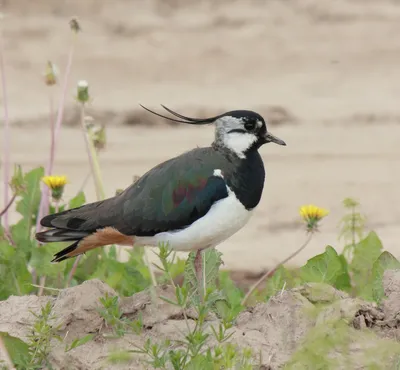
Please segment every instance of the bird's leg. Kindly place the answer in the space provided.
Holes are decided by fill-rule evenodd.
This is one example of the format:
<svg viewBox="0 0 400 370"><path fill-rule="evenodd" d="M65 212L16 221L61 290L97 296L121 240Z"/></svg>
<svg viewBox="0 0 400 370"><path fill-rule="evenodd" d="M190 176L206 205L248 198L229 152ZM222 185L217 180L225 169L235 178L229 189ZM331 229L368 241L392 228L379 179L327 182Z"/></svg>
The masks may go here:
<svg viewBox="0 0 400 370"><path fill-rule="evenodd" d="M201 299L203 300L205 295L206 290L205 277L205 273L204 268L205 270L205 265L203 262L202 250L200 249L199 249L196 254L194 262L194 264L196 275L198 285L198 289L200 294Z"/></svg>

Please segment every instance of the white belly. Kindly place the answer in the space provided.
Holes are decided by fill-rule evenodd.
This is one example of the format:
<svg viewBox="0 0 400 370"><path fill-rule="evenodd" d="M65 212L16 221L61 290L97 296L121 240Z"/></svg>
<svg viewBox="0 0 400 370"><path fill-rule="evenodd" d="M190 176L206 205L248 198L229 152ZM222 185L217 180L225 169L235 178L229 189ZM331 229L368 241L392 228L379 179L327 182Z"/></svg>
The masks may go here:
<svg viewBox="0 0 400 370"><path fill-rule="evenodd" d="M228 187L228 197L217 202L212 206L207 214L193 223L185 229L159 233L152 237L135 237L135 245L146 246L156 246L161 242L165 243L169 242L171 248L178 251L187 251L201 249L216 246L231 236L242 228L248 221L252 215L252 211L248 211L240 202L232 191Z"/></svg>

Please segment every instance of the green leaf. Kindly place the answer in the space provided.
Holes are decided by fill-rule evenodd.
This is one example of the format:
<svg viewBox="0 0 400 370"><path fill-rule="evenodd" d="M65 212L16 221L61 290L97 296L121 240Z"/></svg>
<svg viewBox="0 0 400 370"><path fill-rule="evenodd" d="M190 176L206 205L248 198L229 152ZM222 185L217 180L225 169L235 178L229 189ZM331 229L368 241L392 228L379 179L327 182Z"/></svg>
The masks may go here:
<svg viewBox="0 0 400 370"><path fill-rule="evenodd" d="M76 208L81 206L86 203L86 199L84 194L81 190L76 196L69 201L69 209Z"/></svg>
<svg viewBox="0 0 400 370"><path fill-rule="evenodd" d="M33 289L31 285L32 277L27 267L28 265L24 251L21 249L15 248L5 241L0 241L0 300L8 298L11 295L22 295L30 293Z"/></svg>
<svg viewBox="0 0 400 370"><path fill-rule="evenodd" d="M12 191L12 192L18 196L23 192L25 187L24 178L21 166L15 164L14 167L14 173L9 184Z"/></svg>
<svg viewBox="0 0 400 370"><path fill-rule="evenodd" d="M174 261L174 263L170 265L170 270L169 272L170 274L173 279L180 275L184 274L185 266L185 261L184 259L176 258Z"/></svg>
<svg viewBox="0 0 400 370"><path fill-rule="evenodd" d="M355 245L354 251L354 255L352 261L350 265L351 270L355 272L363 271L367 269L370 269L379 256L381 252L382 248L382 244L379 238L375 232L370 232L365 238Z"/></svg>
<svg viewBox="0 0 400 370"><path fill-rule="evenodd" d="M65 264L58 264L50 263L56 253L68 245L67 244L63 245L63 243L48 243L46 244L32 249L32 253L30 262L31 266L35 268L38 275L41 276L47 276L52 278L56 278L60 272L64 274Z"/></svg>
<svg viewBox="0 0 400 370"><path fill-rule="evenodd" d="M388 270L395 269L400 269L400 263L390 252L384 251L375 262L372 269L373 282L372 283L372 295L374 300L379 304L384 297L383 280L384 271Z"/></svg>
<svg viewBox="0 0 400 370"><path fill-rule="evenodd" d="M43 167L38 167L25 174L24 179L25 185L25 189L21 195L22 198L17 204L16 210L26 219L31 220L33 216L37 214L38 209L40 201L41 194L40 187L40 180L44 175L44 171Z"/></svg>
<svg viewBox="0 0 400 370"><path fill-rule="evenodd" d="M219 278L219 287L223 292L226 298L234 316L235 316L244 308L241 304L242 298L243 300L244 295L243 291L236 287L230 276L228 271L221 271Z"/></svg>
<svg viewBox="0 0 400 370"><path fill-rule="evenodd" d="M351 288L351 281L348 268L348 263L345 257L342 254L338 256L342 265L342 272L343 273L338 276L334 285L335 287L336 288L343 291L350 292Z"/></svg>
<svg viewBox="0 0 400 370"><path fill-rule="evenodd" d="M37 244L31 239L32 235L32 227L31 229L32 224L31 220L22 219L11 227L11 236L14 243L17 249L22 249L25 253L28 261L32 248Z"/></svg>
<svg viewBox="0 0 400 370"><path fill-rule="evenodd" d="M122 296L129 296L146 288L152 283L147 269L142 260L137 258L137 253L131 253L129 261L125 263L121 262L116 259L116 247L111 247L109 251L101 250L101 260L96 255L94 270L92 273L90 272L92 263L92 255L88 253L88 257L82 260L75 275L81 280L87 279L88 275L92 278L97 278L102 280L113 288Z"/></svg>
<svg viewBox="0 0 400 370"><path fill-rule="evenodd" d="M222 263L222 258L221 260L222 253L214 248L208 248L202 252L203 271L205 274L206 287L207 289L216 287L216 282L219 272L219 268ZM189 290L189 295L200 295L198 289L200 285L197 280L196 272L194 263L197 251L191 251L186 262L184 273L184 281L188 284Z"/></svg>
<svg viewBox="0 0 400 370"><path fill-rule="evenodd" d="M27 344L20 339L16 337L12 336L5 332L0 332L0 336L2 339L5 347L14 365L21 365L29 363L30 356L29 347Z"/></svg>
<svg viewBox="0 0 400 370"><path fill-rule="evenodd" d="M83 345L93 339L95 335L93 334L89 334L81 338L78 338L74 339L70 345L65 347L65 352L67 352L82 345Z"/></svg>
<svg viewBox="0 0 400 370"><path fill-rule="evenodd" d="M335 285L337 281L344 273L342 262L334 248L327 246L325 252L310 259L308 261L305 266L301 267L301 278L306 282L316 282L327 283L333 285Z"/></svg>
<svg viewBox="0 0 400 370"><path fill-rule="evenodd" d="M286 287L288 288L286 279L288 274L288 272L285 268L284 266L280 266L273 274L271 277L267 278L266 285L266 290L263 291L263 294L267 300L271 297L275 295Z"/></svg>
<svg viewBox="0 0 400 370"><path fill-rule="evenodd" d="M227 321L231 321L236 318L240 310L236 311L230 304L226 298L218 300L217 299L214 303L213 307L211 307L214 312L222 319ZM223 298L223 293L221 293Z"/></svg>
<svg viewBox="0 0 400 370"><path fill-rule="evenodd" d="M359 295L361 298L372 301L373 300L372 287L373 280L372 269L375 262L381 254L382 244L380 240L375 232L370 232L365 238L355 245L353 256L353 258L349 266L352 276L356 291L355 293Z"/></svg>

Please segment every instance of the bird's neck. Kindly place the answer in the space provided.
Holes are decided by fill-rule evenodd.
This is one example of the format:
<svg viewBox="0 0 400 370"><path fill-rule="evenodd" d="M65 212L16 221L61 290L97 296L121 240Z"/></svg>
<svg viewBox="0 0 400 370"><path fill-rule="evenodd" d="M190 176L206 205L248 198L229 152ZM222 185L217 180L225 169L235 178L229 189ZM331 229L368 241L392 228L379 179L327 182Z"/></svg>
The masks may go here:
<svg viewBox="0 0 400 370"><path fill-rule="evenodd" d="M226 177L227 185L234 191L236 196L247 209L252 209L256 207L261 199L265 177L265 171L262 159L257 149L253 149L246 152L246 156L243 158L238 157L233 151L223 146L216 145L213 143L212 147L226 158L230 164L227 168L228 169L228 176Z"/></svg>
<svg viewBox="0 0 400 370"><path fill-rule="evenodd" d="M216 138L212 144L212 148L223 153L229 157L235 157L245 161L248 155L253 156L251 155L258 152L258 147L253 144L247 145L247 143L241 145L232 141L228 142L220 138Z"/></svg>

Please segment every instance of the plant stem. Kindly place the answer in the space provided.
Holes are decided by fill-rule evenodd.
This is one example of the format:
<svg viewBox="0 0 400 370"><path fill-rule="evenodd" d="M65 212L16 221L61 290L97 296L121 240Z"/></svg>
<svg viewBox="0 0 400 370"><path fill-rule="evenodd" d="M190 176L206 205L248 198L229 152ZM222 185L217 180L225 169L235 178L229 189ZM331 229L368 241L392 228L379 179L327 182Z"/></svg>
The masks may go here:
<svg viewBox="0 0 400 370"><path fill-rule="evenodd" d="M50 152L49 161L47 167L46 175L51 175L54 161L55 151L55 127L54 118L53 97L50 93L49 102L49 118L51 137ZM40 232L42 228L40 222L43 217L48 214L49 205L50 189L44 184L42 184L41 198L40 200L37 218L36 223L36 233ZM31 273L34 284L37 278L36 270L33 268ZM40 281L40 286L44 285L45 281ZM38 242L38 247L40 246L40 242ZM41 291L43 292L43 288ZM40 296L40 290L39 293Z"/></svg>
<svg viewBox="0 0 400 370"><path fill-rule="evenodd" d="M82 256L83 255L79 255L75 260L73 265L68 276L67 282L65 287L68 288L70 284L78 266L80 260Z"/></svg>
<svg viewBox="0 0 400 370"><path fill-rule="evenodd" d="M48 163L48 175L50 175L53 169L55 154L56 144L61 126L65 104L68 85L68 81L70 74L75 45L77 37L77 32L72 31L72 39L68 55L67 65L66 68L62 87L61 96L59 103L56 120L54 124L51 124L52 134L52 139L49 162ZM36 225L36 232L40 232L41 228L40 222L41 218L47 214L49 198L49 190L46 186L42 185L42 189ZM34 284L36 281L36 269L32 268L31 276ZM50 118L53 122L53 104L51 99L50 112ZM38 242L38 247L40 247L40 242Z"/></svg>
<svg viewBox="0 0 400 370"><path fill-rule="evenodd" d="M67 67L66 65L65 76L63 82L62 93L61 98L59 104L58 111L55 124L55 141L57 141L61 127L65 103L65 99L68 86L68 80L70 73L75 46L76 41L77 37L77 33L72 31L72 40L68 56ZM51 160L51 169L54 162L54 156Z"/></svg>
<svg viewBox="0 0 400 370"><path fill-rule="evenodd" d="M146 247L144 247L144 259L145 263L147 266L151 278L152 284L150 287L150 292L151 298L153 303L156 303L157 298L156 289L155 289L157 286L157 281L155 276L154 271L151 264L148 256L148 252Z"/></svg>
<svg viewBox="0 0 400 370"><path fill-rule="evenodd" d="M150 259L149 261L148 251L146 247L144 249L144 259L147 266L148 266L150 275L152 282L153 287L155 287L157 286L157 282L153 269L151 268ZM168 273L169 275L169 272ZM172 281L172 278L171 279Z"/></svg>
<svg viewBox="0 0 400 370"><path fill-rule="evenodd" d="M54 120L53 107L53 100L51 96L50 103L50 119L52 120L51 127L51 144L50 155L48 164L47 169L47 175L50 175L53 170L55 154L56 144L59 134L63 117L64 110L66 98L66 94L68 86L68 81L70 74L72 62L77 36L77 32L72 32L72 39L68 56L67 64L66 68L62 87L61 96L59 103L56 120L53 125ZM49 189L45 186L42 187L40 206L39 204L39 210L36 227L36 232L40 232L41 228L40 222L41 218L47 214L49 194ZM37 244L40 246L40 243Z"/></svg>
<svg viewBox="0 0 400 370"><path fill-rule="evenodd" d="M0 217L2 217L6 214L8 210L11 206L15 200L17 195L15 194L14 193L11 199L10 199L8 203L5 207L0 213Z"/></svg>
<svg viewBox="0 0 400 370"><path fill-rule="evenodd" d="M60 292L62 289L53 288L49 287L45 287L44 289L54 291ZM35 284L31 284L31 286L38 288L42 287L40 286Z"/></svg>
<svg viewBox="0 0 400 370"><path fill-rule="evenodd" d="M101 172L98 159L97 152L94 146L92 138L85 124L85 106L83 102L81 105L81 124L83 131L89 160L94 178L96 190L97 198L98 200L102 200L105 198L105 194L101 174Z"/></svg>
<svg viewBox="0 0 400 370"><path fill-rule="evenodd" d="M43 294L44 288L46 281L46 276L41 276L40 279L39 283L39 287L38 296L41 296Z"/></svg>
<svg viewBox="0 0 400 370"><path fill-rule="evenodd" d="M41 296L43 294L44 288L46 281L46 275L40 277L40 281L39 283L40 287L39 289L38 296ZM55 213L58 213L59 211L59 200L56 200L55 203Z"/></svg>
<svg viewBox="0 0 400 370"><path fill-rule="evenodd" d="M85 106L83 102L81 105L81 124L84 136L87 151L91 168L91 171L94 177L97 199L102 201L105 197L105 195L103 183L101 175L100 167L96 150L94 146L93 141L86 127L85 122ZM71 282L80 261L83 255L79 255L75 260L67 279L66 287L68 287Z"/></svg>
<svg viewBox="0 0 400 370"><path fill-rule="evenodd" d="M55 151L55 125L54 120L53 101L53 97L54 96L50 95L49 100L49 110L50 136L50 154L48 164L46 170L46 174L47 176L51 175L54 161ZM40 200L39 211L36 223L36 232L39 232L41 229L40 221L42 217L46 216L48 212L50 191L46 185L42 184L41 201Z"/></svg>
<svg viewBox="0 0 400 370"><path fill-rule="evenodd" d="M355 248L356 240L356 229L355 231L356 225L356 220L355 211L355 207L352 207L352 219L351 223L352 239L352 243L353 249Z"/></svg>
<svg viewBox="0 0 400 370"><path fill-rule="evenodd" d="M4 49L3 30L1 27L0 32L0 68L2 76L2 80L1 80L3 96L4 118L3 155L3 170L4 192L4 206L6 207L6 211L3 216L4 218L4 225L5 233L9 235L9 218L8 209L6 206L9 202L9 192L10 170L10 141L11 137L8 107L7 92L6 75L4 59Z"/></svg>
<svg viewBox="0 0 400 370"><path fill-rule="evenodd" d="M89 171L84 180L82 183L81 188L80 186L79 192L83 192L86 185L92 174L91 171Z"/></svg>
<svg viewBox="0 0 400 370"><path fill-rule="evenodd" d="M9 209L15 200L17 196L16 192L9 201L9 202L5 207L0 213L0 220L1 222L1 218L6 215ZM10 245L12 245L15 249L16 247L16 245L12 238L10 231L11 230L4 230L4 234L6 237Z"/></svg>
<svg viewBox="0 0 400 370"><path fill-rule="evenodd" d="M308 245L312 238L313 234L313 232L312 231L308 233L308 236L305 242L293 253L264 274L249 290L243 299L241 303L244 306L249 298L255 290L264 280L273 275L280 266L286 263L296 256L297 255Z"/></svg>

